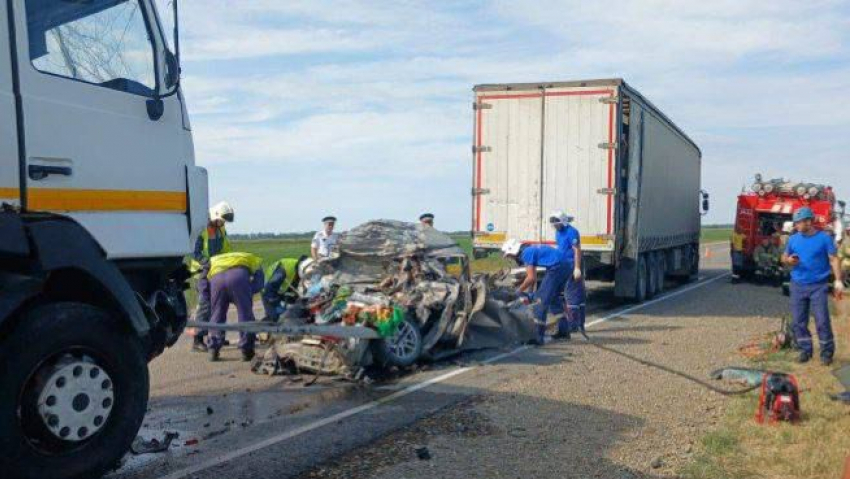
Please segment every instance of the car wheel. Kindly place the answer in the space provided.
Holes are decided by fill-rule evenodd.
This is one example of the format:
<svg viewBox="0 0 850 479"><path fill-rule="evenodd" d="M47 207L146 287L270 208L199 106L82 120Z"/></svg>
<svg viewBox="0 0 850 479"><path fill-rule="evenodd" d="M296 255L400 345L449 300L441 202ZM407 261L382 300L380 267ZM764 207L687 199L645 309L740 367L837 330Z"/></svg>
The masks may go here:
<svg viewBox="0 0 850 479"><path fill-rule="evenodd" d="M405 319L399 326L397 333L391 337L375 341L373 351L379 363L385 366L408 367L416 363L421 355L423 346L423 339L419 327L409 319Z"/></svg>
<svg viewBox="0 0 850 479"><path fill-rule="evenodd" d="M149 379L141 342L135 335L122 329L117 321L102 309L80 303L55 303L37 307L23 314L16 328L0 347L0 431L1 469L12 477L27 479L62 479L99 477L115 466L131 445L143 421L148 399Z"/></svg>

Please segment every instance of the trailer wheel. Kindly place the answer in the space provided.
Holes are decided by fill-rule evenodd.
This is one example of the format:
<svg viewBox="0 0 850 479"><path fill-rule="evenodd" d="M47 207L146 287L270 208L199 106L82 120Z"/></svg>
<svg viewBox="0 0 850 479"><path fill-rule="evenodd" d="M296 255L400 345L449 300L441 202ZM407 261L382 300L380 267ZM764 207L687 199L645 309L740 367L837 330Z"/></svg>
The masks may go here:
<svg viewBox="0 0 850 479"><path fill-rule="evenodd" d="M646 264L648 277L647 286L647 298L652 298L656 296L659 288L658 265L658 256L654 251L646 254Z"/></svg>
<svg viewBox="0 0 850 479"><path fill-rule="evenodd" d="M43 305L24 313L18 327L0 346L0 431L4 431L0 438L0 468L11 477L26 479L62 479L99 477L115 466L131 445L143 421L148 399L149 377L141 343L136 336L128 333L102 309L83 304L66 302Z"/></svg>
<svg viewBox="0 0 850 479"><path fill-rule="evenodd" d="M418 326L409 319L405 319L399 326L398 332L394 336L379 340L373 342L373 351L378 363L384 366L394 366L402 368L412 366L421 356L423 345L423 340L421 332Z"/></svg>
<svg viewBox="0 0 850 479"><path fill-rule="evenodd" d="M657 256L656 267L657 265L657 288L656 290L657 294L661 294L666 290L665 279L666 281L667 263L666 256L663 252L659 252Z"/></svg>
<svg viewBox="0 0 850 479"><path fill-rule="evenodd" d="M646 261L646 255L640 255L638 259L637 272L636 270L637 277L635 283L635 291L634 298L636 302L641 303L647 299L647 285L649 280L648 275L649 277Z"/></svg>

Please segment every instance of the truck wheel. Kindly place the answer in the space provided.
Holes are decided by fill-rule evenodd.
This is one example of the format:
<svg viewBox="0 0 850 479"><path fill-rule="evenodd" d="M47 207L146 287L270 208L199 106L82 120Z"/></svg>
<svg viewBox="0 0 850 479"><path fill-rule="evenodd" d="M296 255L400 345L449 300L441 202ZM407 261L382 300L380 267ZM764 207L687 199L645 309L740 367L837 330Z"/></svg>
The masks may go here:
<svg viewBox="0 0 850 479"><path fill-rule="evenodd" d="M700 270L700 251L699 244L692 245L692 250L691 263L689 273L688 282L692 282L697 280L699 276Z"/></svg>
<svg viewBox="0 0 850 479"><path fill-rule="evenodd" d="M647 253L646 258L646 264L648 277L647 286L647 298L654 298L658 292L658 285L659 281L658 272L658 255L653 252L651 253Z"/></svg>
<svg viewBox="0 0 850 479"><path fill-rule="evenodd" d="M635 301L639 303L644 302L647 298L647 288L649 277L646 261L646 255L640 255L638 260L637 271L636 270L637 276L635 284L635 293L634 297Z"/></svg>
<svg viewBox="0 0 850 479"><path fill-rule="evenodd" d="M666 287L665 282L667 269L666 256L663 252L659 252L657 256L656 264L657 268L657 291L656 289L657 294L661 294L665 291Z"/></svg>
<svg viewBox="0 0 850 479"><path fill-rule="evenodd" d="M373 342L373 351L378 363L384 366L394 366L402 368L412 366L418 360L421 355L423 346L423 338L418 326L408 319L405 319L399 326L398 332L394 336Z"/></svg>
<svg viewBox="0 0 850 479"><path fill-rule="evenodd" d="M79 303L64 302L39 306L25 313L16 329L0 346L0 431L4 431L0 438L0 468L11 477L26 479L62 479L99 477L115 466L129 448L141 425L146 411L149 389L148 371L140 342L135 336L121 329L120 324L102 309Z"/></svg>

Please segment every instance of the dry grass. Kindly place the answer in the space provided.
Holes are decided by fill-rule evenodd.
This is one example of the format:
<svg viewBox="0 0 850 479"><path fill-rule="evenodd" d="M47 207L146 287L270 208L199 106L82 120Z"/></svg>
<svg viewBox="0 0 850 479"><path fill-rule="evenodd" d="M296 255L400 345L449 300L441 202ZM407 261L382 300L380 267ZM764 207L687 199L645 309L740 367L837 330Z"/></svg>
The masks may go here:
<svg viewBox="0 0 850 479"><path fill-rule="evenodd" d="M796 355L791 352L773 353L753 362L755 367L793 373L797 376L802 390L801 403L803 418L800 424L758 425L753 419L758 403L758 394L754 392L742 397L730 399L724 419L716 429L705 436L694 459L682 472L683 477L696 479L756 478L773 479L836 479L842 477L845 460L850 451L850 407L830 400L828 396L841 391L842 387L829 371L850 363L850 300L846 299L835 307L833 322L838 346L835 365L831 368L822 367L816 359L805 365L799 365L794 362Z"/></svg>

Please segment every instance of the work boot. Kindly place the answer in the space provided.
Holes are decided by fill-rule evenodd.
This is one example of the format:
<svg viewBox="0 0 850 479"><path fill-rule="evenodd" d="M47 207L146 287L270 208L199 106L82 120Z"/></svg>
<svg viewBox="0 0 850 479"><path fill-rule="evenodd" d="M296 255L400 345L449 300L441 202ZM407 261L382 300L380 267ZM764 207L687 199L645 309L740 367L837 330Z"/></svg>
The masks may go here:
<svg viewBox="0 0 850 479"><path fill-rule="evenodd" d="M801 352L797 359L797 362L801 364L809 362L811 358L811 355L807 352Z"/></svg>
<svg viewBox="0 0 850 479"><path fill-rule="evenodd" d="M826 366L831 366L833 363L833 358L830 356L822 356L821 359L821 365Z"/></svg>
<svg viewBox="0 0 850 479"><path fill-rule="evenodd" d="M207 352L208 348L204 341L204 337L196 335L193 340L192 350L196 352Z"/></svg>
<svg viewBox="0 0 850 479"><path fill-rule="evenodd" d="M571 339L571 333L569 330L563 331L560 330L553 336L553 340L558 341L567 341Z"/></svg>
<svg viewBox="0 0 850 479"><path fill-rule="evenodd" d="M241 354L243 363L244 362L248 362L252 360L255 356L255 351L252 349L249 350L242 350Z"/></svg>
<svg viewBox="0 0 850 479"><path fill-rule="evenodd" d="M210 348L209 351L209 360L212 362L216 362L220 360L220 350L218 349Z"/></svg>

